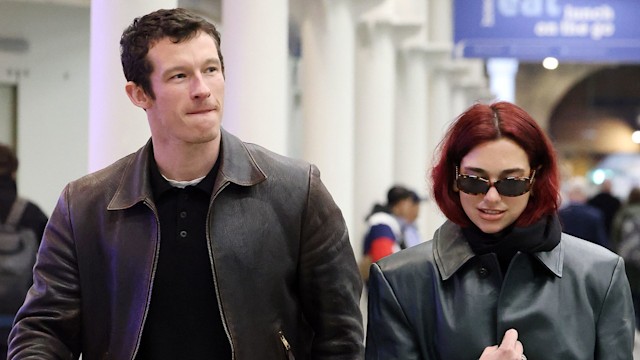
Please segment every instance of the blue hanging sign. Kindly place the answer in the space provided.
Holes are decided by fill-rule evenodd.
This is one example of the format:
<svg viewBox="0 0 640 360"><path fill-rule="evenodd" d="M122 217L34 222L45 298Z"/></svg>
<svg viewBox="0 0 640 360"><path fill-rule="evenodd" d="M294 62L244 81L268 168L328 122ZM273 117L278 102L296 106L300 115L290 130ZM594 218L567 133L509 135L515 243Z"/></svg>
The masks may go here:
<svg viewBox="0 0 640 360"><path fill-rule="evenodd" d="M488 58L493 57L504 57L535 61L551 56L565 61L588 62L607 62L640 63L640 27L637 20L640 15L640 0L454 0L454 31L455 55L462 57Z"/></svg>

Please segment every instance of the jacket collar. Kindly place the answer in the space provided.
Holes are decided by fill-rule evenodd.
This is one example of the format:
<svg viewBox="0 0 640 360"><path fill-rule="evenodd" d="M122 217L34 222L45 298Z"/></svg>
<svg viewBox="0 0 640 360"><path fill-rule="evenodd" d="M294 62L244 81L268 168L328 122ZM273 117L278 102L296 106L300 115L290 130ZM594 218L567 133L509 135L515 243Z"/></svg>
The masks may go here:
<svg viewBox="0 0 640 360"><path fill-rule="evenodd" d="M244 143L238 138L221 128L221 158L220 168L214 185L213 194L217 194L227 183L233 183L242 186L251 186L268 179ZM153 203L153 194L150 182L149 157L152 150L151 138L141 149L122 161L128 161L125 167L118 187L107 208L109 210L118 210L131 207L140 202Z"/></svg>
<svg viewBox="0 0 640 360"><path fill-rule="evenodd" d="M442 280L447 280L467 262L476 255L473 251L463 235L460 227L452 222L448 220L434 233L433 255ZM533 257L537 259L549 271L557 277L562 277L562 261L564 257L564 244L561 240L560 244L550 251L532 253Z"/></svg>
<svg viewBox="0 0 640 360"><path fill-rule="evenodd" d="M222 160L214 188L214 194L218 193L225 183L229 182L241 186L253 186L266 180L267 176L245 144L240 139L221 128L221 138Z"/></svg>

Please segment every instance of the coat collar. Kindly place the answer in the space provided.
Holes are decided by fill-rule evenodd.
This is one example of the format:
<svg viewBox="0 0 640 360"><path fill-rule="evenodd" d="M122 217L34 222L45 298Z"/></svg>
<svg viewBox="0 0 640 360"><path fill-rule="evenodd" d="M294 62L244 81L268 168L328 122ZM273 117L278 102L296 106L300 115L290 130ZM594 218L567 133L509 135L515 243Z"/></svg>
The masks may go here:
<svg viewBox="0 0 640 360"><path fill-rule="evenodd" d="M251 186L259 183L267 179L267 175L260 167L252 154L244 143L238 138L221 128L221 158L220 168L214 185L213 194L217 194L227 183L233 183L242 186ZM118 210L128 208L140 202L153 203L153 195L149 178L149 157L152 150L151 138L140 150L121 161L127 161L118 187L108 206L108 210Z"/></svg>
<svg viewBox="0 0 640 360"><path fill-rule="evenodd" d="M447 280L468 261L477 255L473 251L463 235L460 227L452 222L447 220L434 234L433 256L441 276L442 280ZM562 269L564 253L564 243L560 240L560 244L550 251L532 253L533 257L537 259L547 269L553 274L558 277L562 277Z"/></svg>

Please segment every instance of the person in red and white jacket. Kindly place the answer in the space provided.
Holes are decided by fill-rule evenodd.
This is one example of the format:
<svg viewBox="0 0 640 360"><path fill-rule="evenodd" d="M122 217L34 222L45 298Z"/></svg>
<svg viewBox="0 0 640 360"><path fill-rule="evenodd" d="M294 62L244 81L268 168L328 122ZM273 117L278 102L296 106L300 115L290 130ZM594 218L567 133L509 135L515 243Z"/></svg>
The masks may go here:
<svg viewBox="0 0 640 360"><path fill-rule="evenodd" d="M369 229L364 240L364 255L369 257L372 263L386 256L412 245L408 240L406 236L406 231L414 222L418 216L420 199L418 195L413 191L401 186L395 185L387 192L387 204L384 206L376 204L371 213L367 218Z"/></svg>

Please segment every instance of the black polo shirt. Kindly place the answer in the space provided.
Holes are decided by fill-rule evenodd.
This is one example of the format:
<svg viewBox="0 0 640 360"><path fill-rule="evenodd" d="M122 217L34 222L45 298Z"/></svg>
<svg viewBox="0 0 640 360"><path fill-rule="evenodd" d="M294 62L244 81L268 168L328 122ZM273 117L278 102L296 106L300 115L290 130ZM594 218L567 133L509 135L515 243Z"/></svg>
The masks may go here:
<svg viewBox="0 0 640 360"><path fill-rule="evenodd" d="M206 236L207 214L218 167L218 161L205 178L195 186L188 186L183 189L174 187L162 177L152 155L150 155L150 179L160 223L161 235L159 257L153 285L149 310L144 326L140 347L136 359L231 359L229 342L223 326L218 306ZM147 241L147 239L134 239L140 241Z"/></svg>

